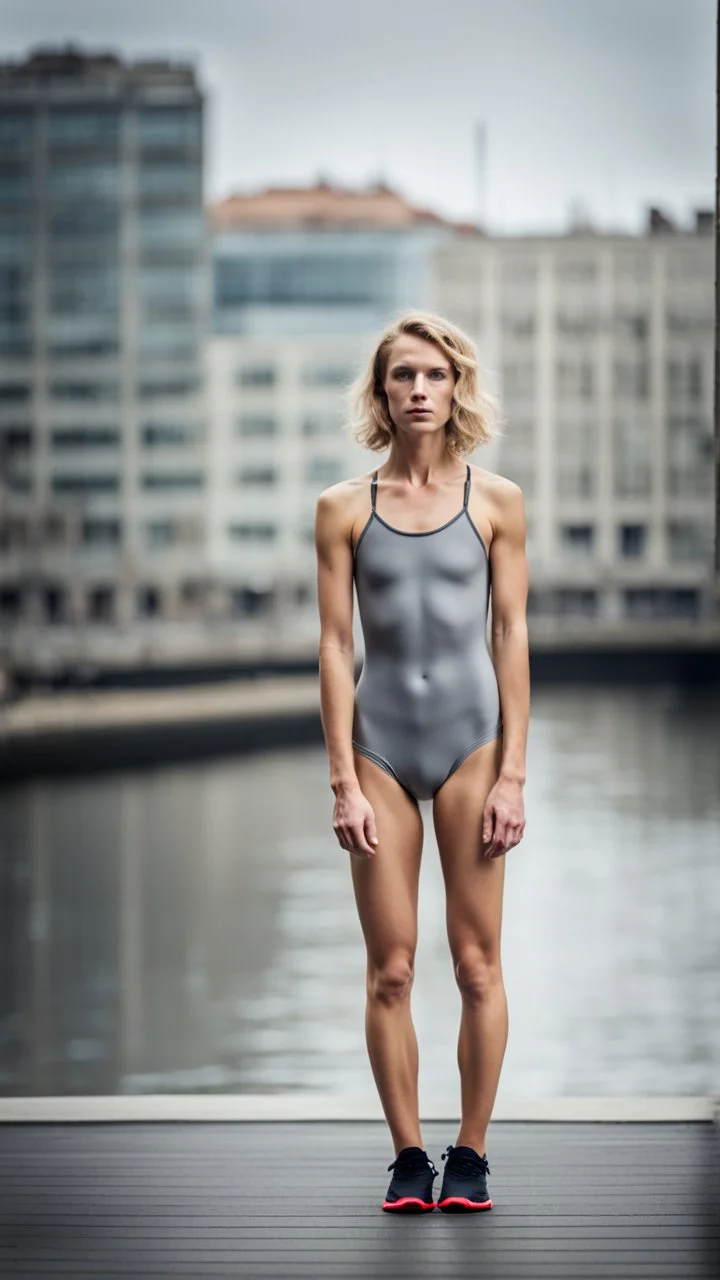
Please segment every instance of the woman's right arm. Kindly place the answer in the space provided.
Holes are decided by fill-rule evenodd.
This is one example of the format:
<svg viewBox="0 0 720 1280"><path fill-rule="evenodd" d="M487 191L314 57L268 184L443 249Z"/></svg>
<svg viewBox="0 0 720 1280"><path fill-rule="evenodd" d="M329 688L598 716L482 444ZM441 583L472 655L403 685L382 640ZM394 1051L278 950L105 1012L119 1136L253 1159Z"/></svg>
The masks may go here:
<svg viewBox="0 0 720 1280"><path fill-rule="evenodd" d="M336 798L333 825L342 847L351 852L374 856L377 840L373 808L362 793L355 768L352 741L355 690L354 671L352 550L347 522L347 504L340 501L336 492L327 491L319 496L316 506L315 537L318 579L317 583L320 620L319 660L321 720L329 762L331 788Z"/></svg>

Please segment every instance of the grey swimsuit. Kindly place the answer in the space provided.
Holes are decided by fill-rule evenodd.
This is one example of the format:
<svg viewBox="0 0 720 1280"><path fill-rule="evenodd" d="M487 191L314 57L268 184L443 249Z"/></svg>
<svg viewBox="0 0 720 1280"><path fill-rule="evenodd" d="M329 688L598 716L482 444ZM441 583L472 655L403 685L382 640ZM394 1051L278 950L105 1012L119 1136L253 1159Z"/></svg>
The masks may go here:
<svg viewBox="0 0 720 1280"><path fill-rule="evenodd" d="M354 747L394 777L414 800L430 799L474 749L496 738L502 730L498 686L486 638L491 571L486 548L468 513L471 473L468 464L462 511L437 529L420 532L401 531L386 523L376 510L377 470L371 484L372 511L355 547L354 577L365 646L364 664L356 687L352 738Z"/></svg>

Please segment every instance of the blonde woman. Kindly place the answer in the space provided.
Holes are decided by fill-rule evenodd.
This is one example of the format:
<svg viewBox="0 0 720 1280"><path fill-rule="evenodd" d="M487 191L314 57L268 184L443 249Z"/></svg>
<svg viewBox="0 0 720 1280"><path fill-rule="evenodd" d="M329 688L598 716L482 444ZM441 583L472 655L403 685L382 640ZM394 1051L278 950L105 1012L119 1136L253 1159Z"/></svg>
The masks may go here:
<svg viewBox="0 0 720 1280"><path fill-rule="evenodd" d="M430 799L445 886L448 939L462 1006L457 1053L461 1082L462 1119L455 1145L448 1146L438 1208L453 1212L490 1209L485 1143L507 1039L507 1009L500 954L504 854L521 841L525 826L523 794L529 703L529 664L526 620L527 576L523 495L516 484L462 459L492 437L491 402L480 388L475 347L464 333L437 315L408 314L381 334L364 375L352 390L355 437L370 450L390 452L378 470L331 486L318 497L316 515L320 641L321 715L335 800L332 824L341 848L349 853L353 888L367 952L366 1039L370 1063L396 1153L383 1209L420 1212L434 1208L433 1181L439 1175L422 1144L418 1111L418 1045L409 1007L417 936L417 909L423 826L418 801ZM355 688L352 622L354 581L365 647L364 667ZM492 656L485 639L492 576Z"/></svg>

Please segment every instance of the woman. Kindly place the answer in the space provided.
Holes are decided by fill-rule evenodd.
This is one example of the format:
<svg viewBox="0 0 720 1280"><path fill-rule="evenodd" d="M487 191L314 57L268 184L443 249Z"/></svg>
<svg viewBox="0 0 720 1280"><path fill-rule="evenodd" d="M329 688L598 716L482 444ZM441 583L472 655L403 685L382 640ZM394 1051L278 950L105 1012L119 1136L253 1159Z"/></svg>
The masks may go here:
<svg viewBox="0 0 720 1280"><path fill-rule="evenodd" d="M489 398L480 391L474 345L459 329L437 316L411 313L387 329L378 341L366 374L355 386L356 438L372 451L390 450L379 470L332 486L319 496L316 513L320 639L321 712L334 798L333 826L341 848L348 851L355 897L367 951L366 1038L371 1067L395 1148L394 1174L382 1208L398 1212L432 1210L436 1169L423 1148L418 1115L418 1047L410 1010L423 827L418 801L430 798L446 893L448 938L462 1004L457 1054L461 1080L462 1121L455 1145L448 1146L438 1207L449 1212L490 1209L485 1142L507 1038L507 1006L501 968L500 945L505 853L520 842L525 826L523 795L529 703L524 502L517 485L461 459L491 438ZM356 586L365 646L364 670L354 688L353 580ZM492 570L492 659L485 639Z"/></svg>

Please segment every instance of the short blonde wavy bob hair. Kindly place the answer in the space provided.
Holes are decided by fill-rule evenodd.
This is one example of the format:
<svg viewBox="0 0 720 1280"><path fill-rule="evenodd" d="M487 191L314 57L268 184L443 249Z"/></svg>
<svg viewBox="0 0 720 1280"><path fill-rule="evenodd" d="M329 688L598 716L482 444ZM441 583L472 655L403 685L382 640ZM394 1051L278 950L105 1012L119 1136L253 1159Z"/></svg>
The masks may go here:
<svg viewBox="0 0 720 1280"><path fill-rule="evenodd" d="M463 457L501 433L497 401L481 386L476 348L472 340L454 324L434 314L418 311L402 315L382 333L365 370L347 391L351 435L362 445L372 451L378 452L390 447L396 428L388 412L387 398L383 388L389 353L395 341L405 334L417 336L436 345L450 361L456 373L451 416L446 425L446 439L448 450L454 456Z"/></svg>

